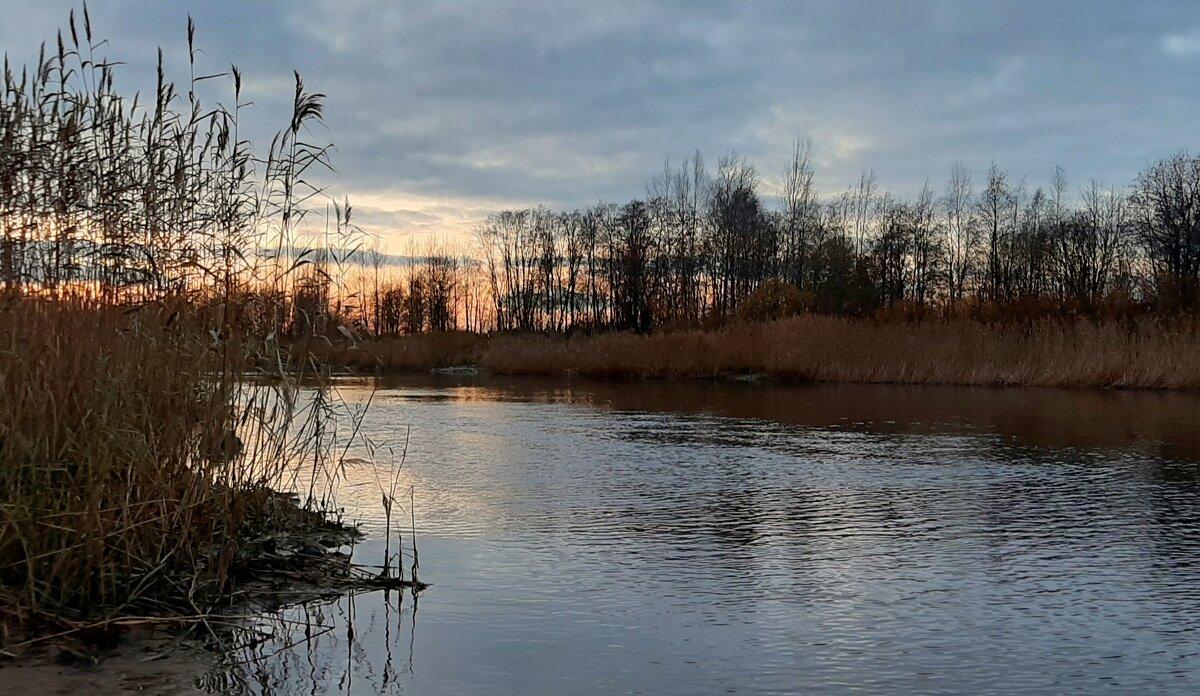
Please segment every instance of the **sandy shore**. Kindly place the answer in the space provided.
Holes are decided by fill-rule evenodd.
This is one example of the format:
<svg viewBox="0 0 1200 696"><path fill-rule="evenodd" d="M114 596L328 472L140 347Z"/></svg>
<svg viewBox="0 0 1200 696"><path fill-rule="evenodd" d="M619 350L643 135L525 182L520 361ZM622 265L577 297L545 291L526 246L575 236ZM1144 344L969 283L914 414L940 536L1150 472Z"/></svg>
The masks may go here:
<svg viewBox="0 0 1200 696"><path fill-rule="evenodd" d="M170 638L133 640L110 655L103 655L96 660L86 657L56 653L33 656L9 663L0 663L0 696L65 696L79 694L90 696L112 696L137 693L163 696L207 693L201 686L204 679L217 668L212 654Z"/></svg>

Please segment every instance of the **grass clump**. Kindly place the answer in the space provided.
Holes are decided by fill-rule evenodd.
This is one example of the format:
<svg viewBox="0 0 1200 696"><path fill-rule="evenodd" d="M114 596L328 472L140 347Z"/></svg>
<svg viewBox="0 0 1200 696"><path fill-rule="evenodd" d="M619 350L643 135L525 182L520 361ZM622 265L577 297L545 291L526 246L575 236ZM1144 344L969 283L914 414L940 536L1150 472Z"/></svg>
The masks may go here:
<svg viewBox="0 0 1200 696"><path fill-rule="evenodd" d="M693 330L642 335L623 333L571 337L518 335L492 337L482 360L482 367L499 374L550 375L566 373L605 378L703 378L735 373L753 373L801 381L958 385L1135 388L1200 388L1200 325L1189 319L1132 322L1047 320L1023 324L986 324L966 319L892 323L804 314L775 321L731 324L714 331Z"/></svg>
<svg viewBox="0 0 1200 696"><path fill-rule="evenodd" d="M342 340L332 341L313 346L312 355L324 364L368 372L380 371L407 372L475 365L480 362L489 343L485 335L461 331L424 334L399 335L357 339L352 341Z"/></svg>
<svg viewBox="0 0 1200 696"><path fill-rule="evenodd" d="M26 644L22 636L107 622L129 614L202 615L226 598L254 559L248 550L274 530L323 525L338 473L337 407L329 372L312 359L312 349L329 332L350 334L327 310L333 297L349 301L332 272L337 253L312 254L311 239L352 254L356 235L348 203L330 205L315 177L329 166L327 145L316 144L309 128L322 118L323 97L308 91L297 74L292 115L265 153L258 153L238 128L245 103L239 69L213 75L196 66L195 27L188 21L188 82L182 90L168 79L160 50L157 83L147 99L125 97L114 89L116 62L103 58L85 5L35 65L19 70L6 62L0 94L0 647ZM308 232L308 213L333 210ZM201 97L225 89L211 106ZM277 491L298 492L298 501Z"/></svg>
<svg viewBox="0 0 1200 696"><path fill-rule="evenodd" d="M174 303L164 301L135 308L110 307L83 300L38 301L11 297L0 304L0 540L0 582L9 623L26 624L41 615L76 618L148 611L200 611L221 595L237 569L239 544L290 521L272 488L284 483L303 434L286 432L301 415L278 410L280 395L260 386L221 381L225 347L204 339L200 319Z"/></svg>

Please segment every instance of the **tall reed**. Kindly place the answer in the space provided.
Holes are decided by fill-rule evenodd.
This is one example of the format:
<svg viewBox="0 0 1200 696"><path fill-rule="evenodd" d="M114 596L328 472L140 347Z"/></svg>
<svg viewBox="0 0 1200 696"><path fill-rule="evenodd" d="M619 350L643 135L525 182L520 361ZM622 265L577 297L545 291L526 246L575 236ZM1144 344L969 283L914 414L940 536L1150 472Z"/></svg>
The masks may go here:
<svg viewBox="0 0 1200 696"><path fill-rule="evenodd" d="M156 303L132 309L103 306L92 300L34 301L10 298L0 305L0 576L10 612L16 607L34 613L95 609L114 614L130 608L198 609L221 590L238 560L238 544L248 534L260 534L281 520L283 503L271 490L304 453L305 433L287 430L305 422L302 414L278 412L284 392L220 381L223 346L202 340L204 325L176 302Z"/></svg>
<svg viewBox="0 0 1200 696"><path fill-rule="evenodd" d="M5 65L0 100L0 431L0 627L34 629L38 622L151 610L202 611L231 588L248 539L305 518L273 489L295 489L316 509L339 475L329 372L310 358L310 350L332 326L319 299L342 294L335 280L338 254L311 252L314 243L350 253L357 241L348 203L330 204L317 180L328 166L329 145L315 144L308 130L322 118L323 96L309 92L297 73L291 118L263 153L257 152L239 127L246 103L239 69L208 75L198 64L194 24L187 22L188 78L182 89L169 79L161 50L155 86L147 100L122 95L114 88L116 63L103 57L85 4L32 67ZM310 227L307 217L333 211Z"/></svg>
<svg viewBox="0 0 1200 696"><path fill-rule="evenodd" d="M1187 319L1130 323L1050 320L1026 324L990 325L968 320L930 321L918 323L881 323L816 315L804 315L772 322L734 324L715 331L688 331L642 335L624 333L569 338L532 335L493 336L483 357L482 366L493 372L508 374L575 374L598 377L668 378L675 377L712 377L730 373L756 373L799 380L879 383L1138 388L1200 388L1200 324Z"/></svg>

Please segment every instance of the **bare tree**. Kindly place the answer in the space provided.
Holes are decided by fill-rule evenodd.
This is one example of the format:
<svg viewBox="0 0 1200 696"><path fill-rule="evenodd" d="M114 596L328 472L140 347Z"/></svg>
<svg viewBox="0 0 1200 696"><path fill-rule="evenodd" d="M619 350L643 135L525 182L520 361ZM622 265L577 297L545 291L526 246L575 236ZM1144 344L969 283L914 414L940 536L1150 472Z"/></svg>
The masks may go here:
<svg viewBox="0 0 1200 696"><path fill-rule="evenodd" d="M819 222L820 213L818 196L813 183L812 148L811 140L797 141L793 145L792 156L783 176L781 196L783 205L782 226L782 247L781 276L790 283L803 288L807 261L814 231Z"/></svg>
<svg viewBox="0 0 1200 696"><path fill-rule="evenodd" d="M971 174L963 165L957 163L951 167L950 177L942 201L945 239L947 292L952 305L961 302L972 283L976 273L980 243L980 233L974 217L974 207Z"/></svg>
<svg viewBox="0 0 1200 696"><path fill-rule="evenodd" d="M882 209L879 199L877 182L874 172L862 172L856 186L849 187L845 195L847 232L850 236L855 255L860 256L864 253L871 235L874 223L877 218L876 213Z"/></svg>
<svg viewBox="0 0 1200 696"><path fill-rule="evenodd" d="M1061 269L1061 282L1066 293L1080 304L1088 307L1110 290L1122 259L1128 236L1129 227L1127 198L1119 191L1106 189L1094 179L1081 193L1082 210L1068 218L1056 238L1058 245L1056 256Z"/></svg>
<svg viewBox="0 0 1200 696"><path fill-rule="evenodd" d="M923 305L931 300L937 288L942 269L944 256L943 241L939 222L937 218L934 192L926 182L911 209L911 237L910 252L911 278L909 285L911 289L911 299L917 303Z"/></svg>
<svg viewBox="0 0 1200 696"><path fill-rule="evenodd" d="M1017 205L1016 197L1009 184L1007 176L994 162L989 169L986 183L977 203L978 218L983 231L986 260L983 284L983 291L986 298L993 301L1000 301L1008 298L1007 250L1010 240L1013 208Z"/></svg>
<svg viewBox="0 0 1200 696"><path fill-rule="evenodd" d="M1155 272L1154 282L1159 299L1176 308L1191 310L1200 306L1200 197L1200 160L1183 153L1156 163L1138 177L1131 200L1134 207L1139 241Z"/></svg>

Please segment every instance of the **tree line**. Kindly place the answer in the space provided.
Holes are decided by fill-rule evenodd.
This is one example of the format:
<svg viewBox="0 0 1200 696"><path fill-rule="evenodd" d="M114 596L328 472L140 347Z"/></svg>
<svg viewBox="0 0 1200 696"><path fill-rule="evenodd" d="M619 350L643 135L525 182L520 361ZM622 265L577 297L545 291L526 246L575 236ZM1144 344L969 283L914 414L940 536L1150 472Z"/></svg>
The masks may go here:
<svg viewBox="0 0 1200 696"><path fill-rule="evenodd" d="M554 212L543 208L502 212L490 218L479 231L481 253L494 306L496 329L567 330L580 327L645 330L660 325L696 324L729 317L763 284L775 279L793 287L804 310L866 317L897 306L946 314L1025 302L1052 311L1093 312L1117 304L1142 311L1189 312L1198 309L1200 282L1200 159L1182 153L1152 164L1127 188L1107 188L1095 180L1073 193L1061 168L1055 170L1049 187L1031 189L993 163L978 182L964 166L954 165L943 190L926 185L915 197L905 201L881 189L869 172L842 193L823 200L815 188L811 144L798 142L782 175L777 207L766 206L757 169L743 157L725 156L710 173L699 153L675 168L667 167L650 181L646 196L621 205L602 204L578 211Z"/></svg>
<svg viewBox="0 0 1200 696"><path fill-rule="evenodd" d="M353 322L373 335L454 330L633 330L718 323L737 314L762 287L787 287L792 309L864 317L895 310L914 315L994 314L1012 307L1034 307L1043 312L1194 312L1200 309L1200 159L1183 152L1151 164L1127 186L1107 187L1094 181L1074 189L1060 168L1045 187L1033 188L994 165L979 176L956 164L942 187L928 185L906 200L887 192L869 172L837 195L818 194L811 143L797 143L769 196L753 162L730 153L710 167L698 152L676 166L664 165L638 199L561 212L542 207L499 212L482 223L470 247L410 249L404 265L386 265L379 249L365 251L348 202L330 203L311 178L328 165L328 146L311 145L303 133L321 117L322 95L307 92L297 75L292 118L260 156L240 134L241 76L235 67L220 76L198 74L189 25L189 80L180 88L166 78L161 55L154 90L129 98L114 90L113 64L98 56L86 13L27 69L5 63L0 91L0 285L7 291L53 297L83 289L115 302L191 292L226 298L255 296L272 322L294 332ZM231 106L208 106L199 96L213 77L221 77Z"/></svg>

